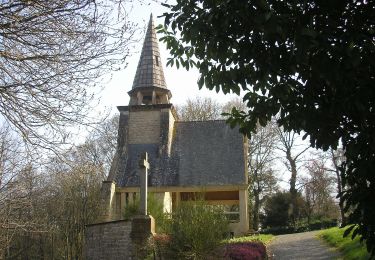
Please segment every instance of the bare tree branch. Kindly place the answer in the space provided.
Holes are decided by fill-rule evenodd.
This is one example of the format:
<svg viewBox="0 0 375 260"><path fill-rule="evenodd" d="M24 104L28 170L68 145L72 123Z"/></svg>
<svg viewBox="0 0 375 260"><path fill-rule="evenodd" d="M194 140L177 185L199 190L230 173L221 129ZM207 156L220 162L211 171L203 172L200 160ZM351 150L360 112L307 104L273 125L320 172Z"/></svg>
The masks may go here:
<svg viewBox="0 0 375 260"><path fill-rule="evenodd" d="M136 25L128 21L126 9L117 9L119 4L122 5L122 1L112 0L96 0L19 1L7 0L1 2L0 7L0 79L0 118L8 122L13 130L17 132L27 143L53 150L57 145L69 142L70 133L67 129L71 128L78 124L83 125L90 125L96 119L87 117L95 105L92 101L102 86L103 76L122 67L135 40Z"/></svg>

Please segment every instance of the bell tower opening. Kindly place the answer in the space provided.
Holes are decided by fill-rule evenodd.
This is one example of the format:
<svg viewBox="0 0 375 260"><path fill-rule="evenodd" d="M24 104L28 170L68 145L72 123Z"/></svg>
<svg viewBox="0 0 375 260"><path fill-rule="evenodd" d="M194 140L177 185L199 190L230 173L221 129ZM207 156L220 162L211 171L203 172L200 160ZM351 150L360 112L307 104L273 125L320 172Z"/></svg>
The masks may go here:
<svg viewBox="0 0 375 260"><path fill-rule="evenodd" d="M143 96L142 105L148 105L152 104L152 96L150 95L151 96L146 95L148 96Z"/></svg>

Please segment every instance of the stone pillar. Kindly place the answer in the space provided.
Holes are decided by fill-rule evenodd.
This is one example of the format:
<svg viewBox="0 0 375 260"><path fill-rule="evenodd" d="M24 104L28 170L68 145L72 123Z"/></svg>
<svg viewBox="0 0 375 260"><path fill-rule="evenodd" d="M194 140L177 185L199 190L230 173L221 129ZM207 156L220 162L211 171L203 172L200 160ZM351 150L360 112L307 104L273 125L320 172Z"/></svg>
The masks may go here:
<svg viewBox="0 0 375 260"><path fill-rule="evenodd" d="M239 190L239 201L240 219L240 232L243 233L248 231L249 229L248 209L248 191L246 190Z"/></svg>
<svg viewBox="0 0 375 260"><path fill-rule="evenodd" d="M148 245L149 240L155 233L155 222L153 217L149 215L145 216L138 215L133 218L131 225L132 226L131 230L130 237L132 241L132 251L133 259L146 259L149 243Z"/></svg>
<svg viewBox="0 0 375 260"><path fill-rule="evenodd" d="M120 211L121 219L123 219L125 208L127 206L126 203L126 193L124 192L122 192L120 196L121 197L120 202L121 200L121 208L120 206L121 210Z"/></svg>
<svg viewBox="0 0 375 260"><path fill-rule="evenodd" d="M114 217L115 199L115 188L116 186L114 181L103 181L101 190L102 208L103 206L102 213L102 218L101 216L102 221L106 222L107 221L112 221Z"/></svg>
<svg viewBox="0 0 375 260"><path fill-rule="evenodd" d="M143 94L139 91L137 93L137 105L142 105L143 98Z"/></svg>
<svg viewBox="0 0 375 260"><path fill-rule="evenodd" d="M147 214L147 170L149 169L148 156L147 151L141 155L138 165L139 166L140 182L140 215L136 216L132 219L132 227L131 236L133 244L134 244L133 253L135 259L144 259L147 254L147 244L148 240L155 232L155 222L153 217Z"/></svg>
<svg viewBox="0 0 375 260"><path fill-rule="evenodd" d="M156 97L156 92L157 91L153 90L152 95L152 104L157 104Z"/></svg>
<svg viewBox="0 0 375 260"><path fill-rule="evenodd" d="M148 161L148 156L147 152L146 152L141 155L141 157L139 163L140 184L140 214L144 216L148 215L147 214L147 201L148 175L149 164Z"/></svg>
<svg viewBox="0 0 375 260"><path fill-rule="evenodd" d="M176 192L176 206L177 208L180 204L181 200L181 193L180 192Z"/></svg>
<svg viewBox="0 0 375 260"><path fill-rule="evenodd" d="M133 204L134 202L133 196L133 192L129 192L128 195L128 200L129 204Z"/></svg>

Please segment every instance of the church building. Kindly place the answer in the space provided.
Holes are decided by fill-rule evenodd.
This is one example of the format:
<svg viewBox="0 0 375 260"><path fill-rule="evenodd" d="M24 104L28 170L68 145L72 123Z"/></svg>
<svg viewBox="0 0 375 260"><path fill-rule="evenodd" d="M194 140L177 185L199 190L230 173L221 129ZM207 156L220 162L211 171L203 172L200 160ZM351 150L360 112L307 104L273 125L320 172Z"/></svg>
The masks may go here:
<svg viewBox="0 0 375 260"><path fill-rule="evenodd" d="M132 203L139 193L140 179L138 171L138 162L142 153L147 152L150 167L148 173L148 191L153 193L163 203L165 212L172 212L174 208L184 201L191 200L199 193L209 205L222 205L231 222L230 226L231 230L235 235L247 232L249 228L248 203L247 140L237 129L231 129L224 120L202 121L180 121L171 102L172 94L166 84L153 20L151 15L132 88L128 93L130 97L129 106L118 106L120 114L118 134L118 145L107 181L103 182L103 197L105 205L104 221L122 220L125 207L128 203Z"/></svg>

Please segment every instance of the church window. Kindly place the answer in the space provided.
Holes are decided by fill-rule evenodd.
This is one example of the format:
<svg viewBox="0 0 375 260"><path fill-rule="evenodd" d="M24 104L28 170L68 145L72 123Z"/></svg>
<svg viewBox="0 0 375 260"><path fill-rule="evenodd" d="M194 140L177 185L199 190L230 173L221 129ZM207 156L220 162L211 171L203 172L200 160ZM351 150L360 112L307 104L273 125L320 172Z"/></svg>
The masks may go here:
<svg viewBox="0 0 375 260"><path fill-rule="evenodd" d="M156 56L155 57L156 66L159 66L159 58L160 57Z"/></svg>

